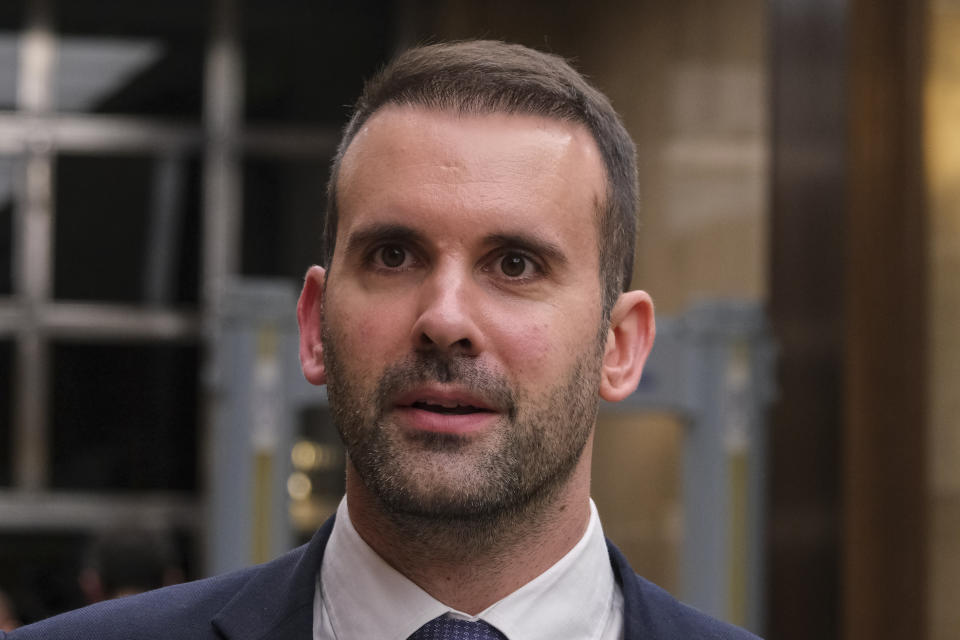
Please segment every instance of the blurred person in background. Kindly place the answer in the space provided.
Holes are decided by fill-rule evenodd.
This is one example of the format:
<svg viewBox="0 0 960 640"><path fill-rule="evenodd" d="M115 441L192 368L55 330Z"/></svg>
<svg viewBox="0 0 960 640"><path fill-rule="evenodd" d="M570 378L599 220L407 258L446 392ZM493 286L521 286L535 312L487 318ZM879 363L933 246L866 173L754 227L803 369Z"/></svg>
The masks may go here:
<svg viewBox="0 0 960 640"><path fill-rule="evenodd" d="M17 628L20 623L16 613L10 600L3 591L0 591L0 631L11 631Z"/></svg>
<svg viewBox="0 0 960 640"><path fill-rule="evenodd" d="M169 536L162 532L130 526L111 530L102 533L91 541L83 559L83 564L78 580L86 601L91 604L105 600L127 596L175 584L183 580L183 573L177 562L173 544Z"/></svg>
<svg viewBox="0 0 960 640"><path fill-rule="evenodd" d="M346 498L308 544L264 565L81 609L13 632L11 640L198 638L329 640L540 639L747 640L755 636L696 611L634 573L621 553L606 539L590 491L591 455L599 401L621 401L635 391L654 338L653 304L645 291L629 290L636 231L637 183L635 146L607 99L560 57L495 41L467 41L414 48L401 54L366 85L341 142L331 171L322 263L308 270L297 310L302 371L310 383L327 386L329 407L349 456Z"/></svg>

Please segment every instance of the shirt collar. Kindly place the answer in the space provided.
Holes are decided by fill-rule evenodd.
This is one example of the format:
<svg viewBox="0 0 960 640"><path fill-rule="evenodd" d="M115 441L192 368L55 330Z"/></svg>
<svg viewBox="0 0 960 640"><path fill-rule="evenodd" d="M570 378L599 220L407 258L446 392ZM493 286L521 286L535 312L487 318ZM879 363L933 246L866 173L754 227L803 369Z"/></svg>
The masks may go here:
<svg viewBox="0 0 960 640"><path fill-rule="evenodd" d="M477 616L471 616L444 605L389 565L366 544L353 527L344 497L339 506L333 530L324 555L319 583L320 597L337 640L367 640L372 637L387 640L404 640L429 620L446 613L468 620L482 619L496 627L511 640L544 640L560 637L597 638L606 625L616 593L616 585L596 507L591 499L589 523L583 536L565 556L538 577L489 607Z"/></svg>

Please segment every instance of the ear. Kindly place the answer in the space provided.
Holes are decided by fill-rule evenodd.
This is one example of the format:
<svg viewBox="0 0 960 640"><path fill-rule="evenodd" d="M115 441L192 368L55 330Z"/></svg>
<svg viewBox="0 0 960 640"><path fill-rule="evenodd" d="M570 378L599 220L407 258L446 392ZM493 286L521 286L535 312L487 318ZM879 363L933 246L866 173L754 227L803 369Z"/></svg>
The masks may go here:
<svg viewBox="0 0 960 640"><path fill-rule="evenodd" d="M628 291L621 295L612 309L610 327L608 331L601 373L600 396L609 402L619 402L631 394L637 387L646 361L652 347L655 335L655 325L653 304L650 297L645 291Z"/></svg>
<svg viewBox="0 0 960 640"><path fill-rule="evenodd" d="M314 385L323 385L326 381L326 372L323 359L322 334L322 311L323 291L325 284L325 272L323 268L313 265L307 272L303 288L297 306L297 316L300 334L299 349L300 361L305 378Z"/></svg>

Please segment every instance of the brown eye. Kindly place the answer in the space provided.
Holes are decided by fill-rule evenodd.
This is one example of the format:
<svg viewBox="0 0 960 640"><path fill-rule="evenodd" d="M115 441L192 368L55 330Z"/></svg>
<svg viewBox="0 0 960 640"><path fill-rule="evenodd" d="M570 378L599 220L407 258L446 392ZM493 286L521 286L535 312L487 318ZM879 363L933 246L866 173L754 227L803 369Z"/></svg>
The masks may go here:
<svg viewBox="0 0 960 640"><path fill-rule="evenodd" d="M395 268L401 266L404 262L406 258L406 252L403 248L396 246L387 246L380 249L380 259L383 265L390 268Z"/></svg>
<svg viewBox="0 0 960 640"><path fill-rule="evenodd" d="M522 276L526 270L527 262L526 258L519 254L508 254L501 259L500 266L503 274L509 277L514 278Z"/></svg>

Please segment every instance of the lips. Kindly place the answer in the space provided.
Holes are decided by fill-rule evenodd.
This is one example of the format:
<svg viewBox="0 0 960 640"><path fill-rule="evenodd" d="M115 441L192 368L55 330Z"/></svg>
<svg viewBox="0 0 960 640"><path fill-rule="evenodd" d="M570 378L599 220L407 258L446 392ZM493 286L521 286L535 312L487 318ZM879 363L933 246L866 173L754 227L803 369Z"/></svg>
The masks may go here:
<svg viewBox="0 0 960 640"><path fill-rule="evenodd" d="M402 394L394 404L399 407L410 407L440 413L460 414L478 412L491 412L496 410L491 403L472 393L463 390L436 388L422 388L409 391Z"/></svg>
<svg viewBox="0 0 960 640"><path fill-rule="evenodd" d="M483 398L471 392L461 389L432 387L410 390L398 397L394 405L397 411L403 418L406 426L412 430L464 434L482 429L499 413L498 409Z"/></svg>
<svg viewBox="0 0 960 640"><path fill-rule="evenodd" d="M411 406L414 408L447 415L463 415L485 410L469 405L458 405L450 407L431 404L427 402L416 402Z"/></svg>

